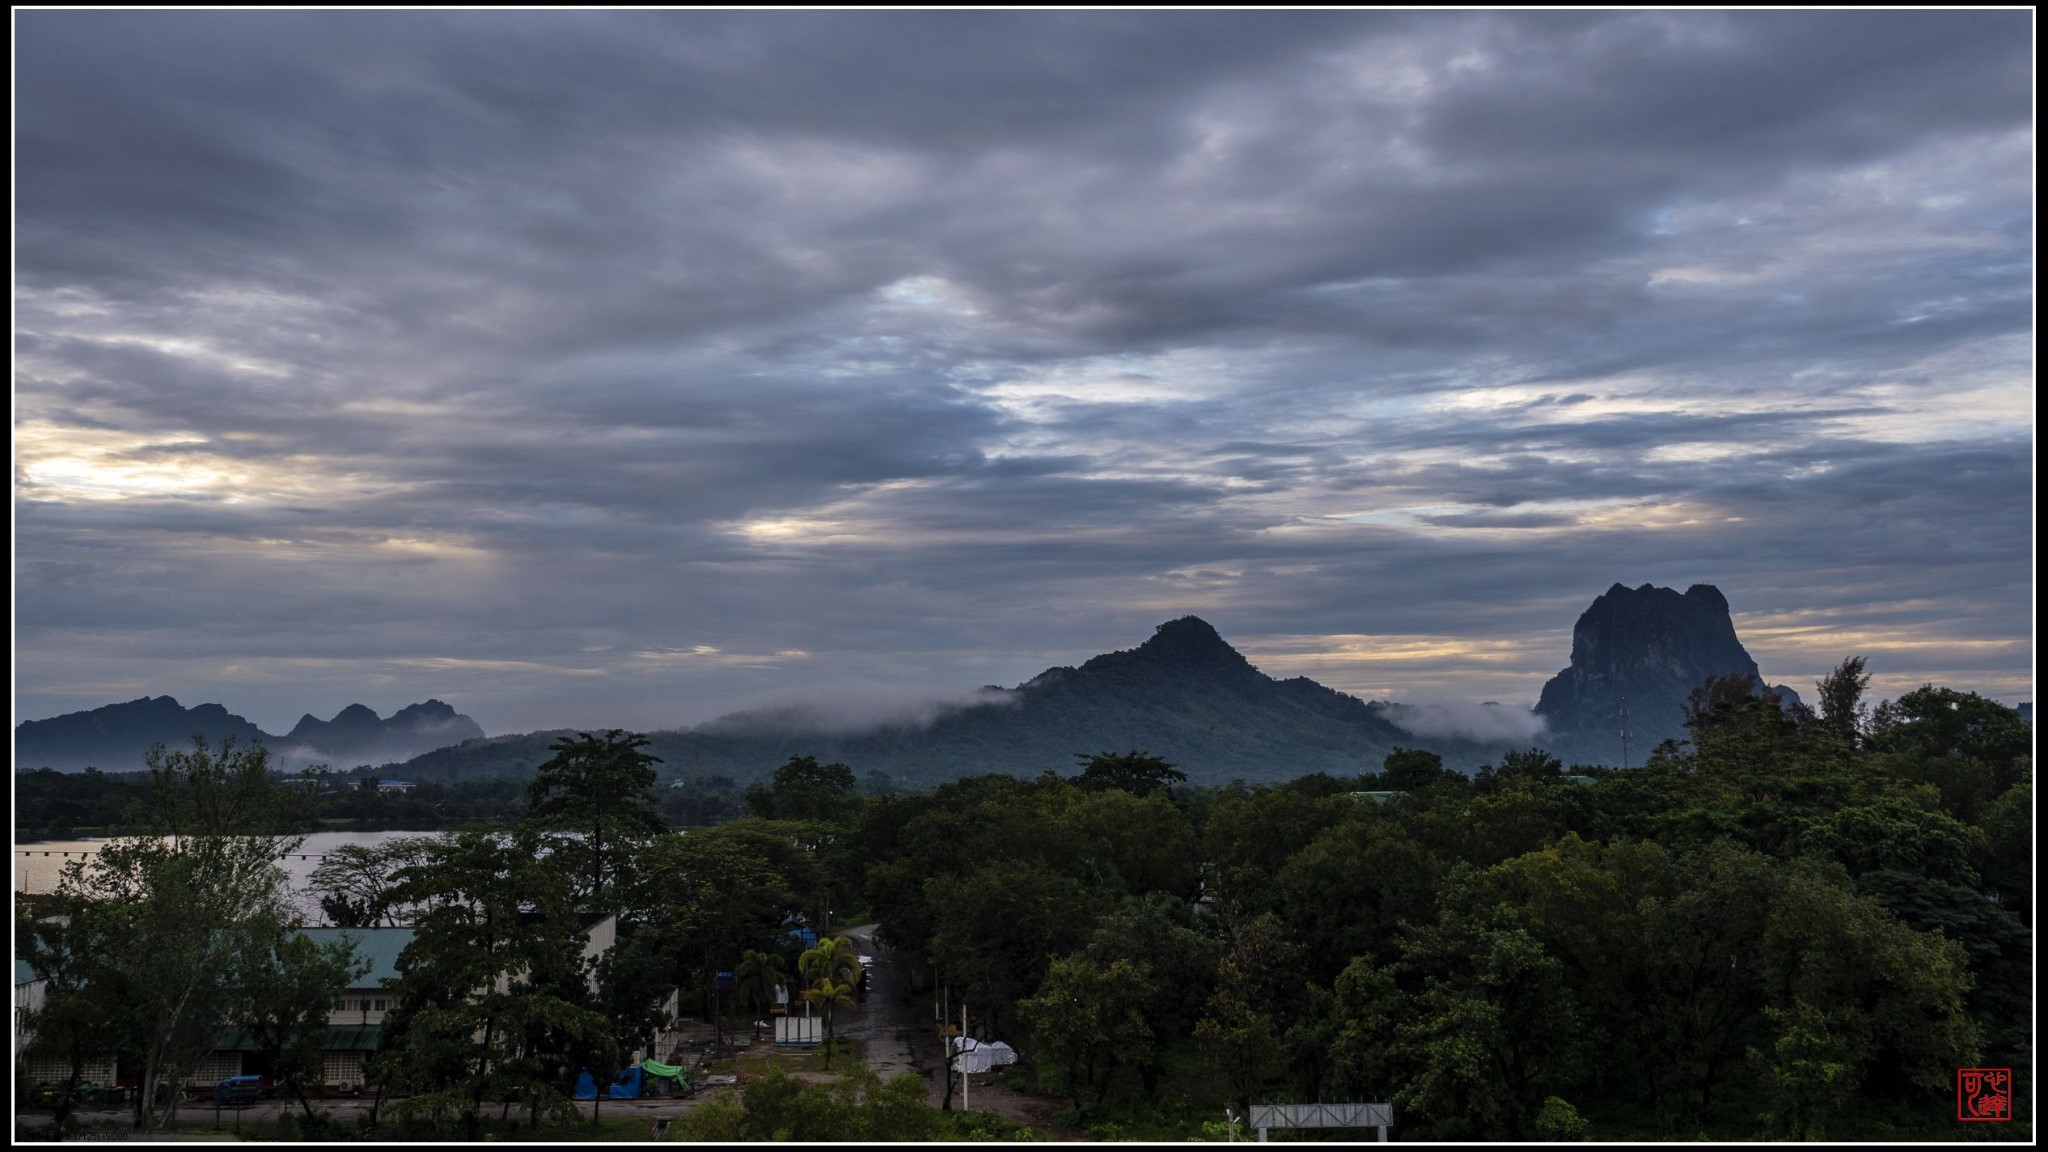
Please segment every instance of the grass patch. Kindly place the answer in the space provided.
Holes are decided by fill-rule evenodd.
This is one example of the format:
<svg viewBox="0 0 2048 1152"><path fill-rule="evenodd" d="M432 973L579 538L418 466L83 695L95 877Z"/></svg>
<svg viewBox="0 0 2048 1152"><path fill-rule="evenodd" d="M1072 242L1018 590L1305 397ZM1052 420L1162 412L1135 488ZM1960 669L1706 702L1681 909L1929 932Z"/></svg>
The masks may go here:
<svg viewBox="0 0 2048 1152"><path fill-rule="evenodd" d="M952 1142L976 1142L991 1141L1022 1142L1038 1140L1040 1136L1029 1126L985 1112L946 1111L938 1113L936 1140Z"/></svg>
<svg viewBox="0 0 2048 1152"><path fill-rule="evenodd" d="M833 1040L834 1048L828 1068L822 1044L815 1048L778 1048L772 1045L763 1045L749 1051L736 1062L738 1070L761 1069L771 1066L793 1073L800 1072L836 1073L851 1063L860 1063L862 1056L861 1040L848 1038Z"/></svg>

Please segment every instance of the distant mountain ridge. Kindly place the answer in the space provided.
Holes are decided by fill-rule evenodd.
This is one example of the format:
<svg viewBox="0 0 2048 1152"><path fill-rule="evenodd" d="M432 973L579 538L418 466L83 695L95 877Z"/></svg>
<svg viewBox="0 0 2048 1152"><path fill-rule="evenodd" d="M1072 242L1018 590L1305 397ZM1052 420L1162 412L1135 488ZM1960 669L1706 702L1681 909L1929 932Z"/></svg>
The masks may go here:
<svg viewBox="0 0 2048 1152"><path fill-rule="evenodd" d="M1711 676L1744 675L1762 679L1758 666L1737 637L1726 597L1712 584L1694 584L1683 594L1646 583L1633 589L1616 582L1579 617L1573 629L1570 664L1545 684L1534 710L1550 729L1549 749L1568 762L1620 764L1622 711L1626 704L1631 764L1642 764L1652 749L1666 739L1685 740L1684 708L1690 693ZM1788 687L1775 686L1787 705L1801 703L1799 695Z"/></svg>
<svg viewBox="0 0 2048 1152"><path fill-rule="evenodd" d="M1304 678L1278 680L1261 673L1206 622L1191 615L1160 625L1150 639L1135 648L1098 655L1080 665L1049 668L1016 687L941 713L927 724L885 724L867 731L840 734L772 728L772 713L751 726L747 717L724 717L693 729L648 733L666 774L716 773L743 779L761 777L794 754L843 761L860 773L877 769L906 782L927 783L988 771L1033 776L1047 770L1072 773L1077 753L1141 749L1173 761L1197 783L1280 780L1318 771L1349 775L1376 769L1394 746L1429 747L1455 765L1470 768L1504 751L1506 746L1417 737L1389 721L1385 704L1369 703ZM548 756L547 747L560 731L480 740L428 753L402 767L409 777L425 780L527 774Z"/></svg>
<svg viewBox="0 0 2048 1152"><path fill-rule="evenodd" d="M411 705L384 719L367 706L353 703L327 722L306 714L287 736L270 736L253 723L218 704L206 703L187 709L166 694L20 724L15 730L15 765L18 771L47 767L67 771L95 767L108 771L140 771L151 744L160 742L174 749L188 747L193 734L203 735L216 748L228 738L245 745L259 741L272 751L275 766L288 770L319 762L344 767L406 760L430 749L485 736L481 726L437 698Z"/></svg>
<svg viewBox="0 0 2048 1152"><path fill-rule="evenodd" d="M963 701L910 709L897 720L837 732L799 705L730 714L694 728L647 733L667 775L715 774L757 780L794 755L813 755L920 785L986 771L1025 775L1073 771L1075 753L1142 749L1176 763L1194 782L1274 781L1319 771L1345 775L1374 770L1396 746L1432 749L1451 767L1471 770L1513 748L1541 744L1568 764L1621 764L1620 709L1628 702L1631 763L1639 764L1664 739L1683 739L1685 699L1710 675L1759 675L1736 634L1727 600L1713 585L1695 584L1686 591L1615 583L1581 614L1573 630L1570 663L1546 684L1533 713L1549 730L1532 738L1478 738L1527 728L1520 722L1474 725L1431 723L1429 707L1363 701L1300 676L1279 681L1255 667L1208 623L1191 615L1161 624L1144 644L1042 671L1013 689L991 688ZM286 766L324 761L338 766L405 761L398 771L416 780L529 776L567 729L490 737L438 699L410 706L387 720L356 704L325 721L308 714L284 737L272 737L217 704L188 709L160 696L18 726L17 766L137 768L151 740L182 745L194 733L266 742Z"/></svg>

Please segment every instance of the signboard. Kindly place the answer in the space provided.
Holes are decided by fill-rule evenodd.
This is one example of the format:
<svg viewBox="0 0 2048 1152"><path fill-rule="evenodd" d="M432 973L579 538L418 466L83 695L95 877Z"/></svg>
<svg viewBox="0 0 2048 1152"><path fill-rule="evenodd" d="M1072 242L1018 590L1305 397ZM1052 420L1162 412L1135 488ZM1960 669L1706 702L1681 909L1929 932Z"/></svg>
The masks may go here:
<svg viewBox="0 0 2048 1152"><path fill-rule="evenodd" d="M1250 1126L1258 1131L1260 1140L1265 1141L1267 1130L1273 1128L1305 1129L1320 1128L1379 1128L1382 1142L1387 1138L1387 1129L1394 1124L1392 1105L1383 1103L1318 1103L1320 1104L1254 1105L1251 1111Z"/></svg>

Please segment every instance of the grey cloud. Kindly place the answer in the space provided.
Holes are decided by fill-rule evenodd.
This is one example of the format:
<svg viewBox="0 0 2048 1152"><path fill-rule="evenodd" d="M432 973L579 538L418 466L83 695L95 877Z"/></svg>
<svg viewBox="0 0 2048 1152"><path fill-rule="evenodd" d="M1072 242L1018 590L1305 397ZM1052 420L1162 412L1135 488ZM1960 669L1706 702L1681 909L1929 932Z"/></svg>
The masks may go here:
<svg viewBox="0 0 2048 1152"><path fill-rule="evenodd" d="M25 13L17 22L17 707L30 715L106 702L96 687L140 675L143 689L283 714L442 695L498 732L551 724L677 724L863 677L906 699L1003 681L1142 638L1158 620L1194 610L1235 638L1336 633L1501 638L1539 653L1608 582L1719 583L1741 611L1827 621L1851 632L1965 641L1926 666L2007 687L2027 676L2031 522L2031 64L2027 13ZM1527 697L1560 660L1523 654L1502 671L1450 663L1417 671L1449 696ZM753 664L633 661L637 644L801 655ZM104 500L58 482L111 469L172 486ZM249 476L179 489L183 468Z"/></svg>

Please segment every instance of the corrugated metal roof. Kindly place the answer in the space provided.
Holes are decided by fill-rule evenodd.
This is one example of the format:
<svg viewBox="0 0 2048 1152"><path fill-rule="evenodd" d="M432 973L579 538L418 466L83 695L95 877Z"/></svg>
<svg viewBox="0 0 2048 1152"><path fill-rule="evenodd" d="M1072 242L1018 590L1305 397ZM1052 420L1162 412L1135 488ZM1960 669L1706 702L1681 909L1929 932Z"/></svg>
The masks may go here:
<svg viewBox="0 0 2048 1152"><path fill-rule="evenodd" d="M318 944L329 944L345 938L353 941L357 957L371 960L371 967L367 974L353 982L352 988L377 989L398 978L397 963L400 952L414 939L415 931L412 927L383 927L379 928L306 928L301 931Z"/></svg>

